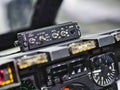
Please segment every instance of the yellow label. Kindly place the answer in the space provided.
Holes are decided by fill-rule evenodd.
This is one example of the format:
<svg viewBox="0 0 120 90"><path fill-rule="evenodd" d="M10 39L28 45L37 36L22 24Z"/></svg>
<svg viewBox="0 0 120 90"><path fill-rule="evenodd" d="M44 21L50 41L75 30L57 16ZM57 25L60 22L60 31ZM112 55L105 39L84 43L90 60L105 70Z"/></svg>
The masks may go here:
<svg viewBox="0 0 120 90"><path fill-rule="evenodd" d="M34 65L37 64L41 64L49 62L48 61L46 53L42 53L44 54L40 54L29 58L18 60L18 65L20 69L24 69Z"/></svg>
<svg viewBox="0 0 120 90"><path fill-rule="evenodd" d="M84 41L86 42L77 43L73 45L70 46L70 50L72 54L76 54L79 53L90 50L96 48L95 41Z"/></svg>

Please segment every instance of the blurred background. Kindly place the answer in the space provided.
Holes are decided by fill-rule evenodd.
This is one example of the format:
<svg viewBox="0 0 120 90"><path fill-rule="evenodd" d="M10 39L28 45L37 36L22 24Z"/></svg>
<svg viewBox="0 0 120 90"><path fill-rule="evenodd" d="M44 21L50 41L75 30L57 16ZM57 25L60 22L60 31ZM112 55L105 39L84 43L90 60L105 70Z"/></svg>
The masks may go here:
<svg viewBox="0 0 120 90"><path fill-rule="evenodd" d="M57 16L55 20L56 24L62 23L70 21L74 21L78 22L81 28L82 33L84 34L97 33L118 28L120 28L120 0L63 0L63 1L59 9ZM34 7L37 1L38 0L0 0L0 34L4 34L5 33L23 28L25 28L29 27L31 23L31 19L34 12Z"/></svg>
<svg viewBox="0 0 120 90"><path fill-rule="evenodd" d="M26 28L30 26L32 15L34 11L34 6L36 2L36 0L0 0L0 21L1 19L0 26L0 34L2 34L12 31L17 30L22 28Z"/></svg>
<svg viewBox="0 0 120 90"><path fill-rule="evenodd" d="M58 16L56 20L57 23L59 23L67 21L75 21L79 22L80 27L81 25L81 30L83 34L94 33L102 32L107 30L111 30L116 28L120 28L120 0L64 0L63 4L62 5L58 14Z"/></svg>

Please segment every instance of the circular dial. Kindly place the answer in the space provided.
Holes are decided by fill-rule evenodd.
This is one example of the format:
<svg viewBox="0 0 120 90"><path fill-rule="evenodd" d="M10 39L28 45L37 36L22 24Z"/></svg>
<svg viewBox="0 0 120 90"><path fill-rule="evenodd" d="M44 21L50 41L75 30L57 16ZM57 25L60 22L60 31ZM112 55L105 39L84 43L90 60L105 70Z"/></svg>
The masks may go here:
<svg viewBox="0 0 120 90"><path fill-rule="evenodd" d="M20 86L13 90L36 90L36 89L33 84L31 80L29 79L27 80L25 80L21 82L21 86Z"/></svg>
<svg viewBox="0 0 120 90"><path fill-rule="evenodd" d="M113 61L114 57L112 53L112 55L108 54L102 54L104 55L100 55L91 59L92 61L92 77L95 83L99 85L100 86L107 86L113 83L115 80L116 73L114 59Z"/></svg>
<svg viewBox="0 0 120 90"><path fill-rule="evenodd" d="M63 88L62 90L89 90L88 87L85 87L87 86L82 84L76 83L72 84L71 84Z"/></svg>

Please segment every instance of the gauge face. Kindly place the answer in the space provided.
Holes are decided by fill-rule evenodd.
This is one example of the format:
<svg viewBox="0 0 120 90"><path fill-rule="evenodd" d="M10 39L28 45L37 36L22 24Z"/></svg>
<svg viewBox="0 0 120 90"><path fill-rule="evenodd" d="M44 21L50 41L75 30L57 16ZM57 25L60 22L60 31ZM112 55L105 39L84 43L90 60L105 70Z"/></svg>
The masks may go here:
<svg viewBox="0 0 120 90"><path fill-rule="evenodd" d="M29 79L27 80L25 80L21 82L21 86L20 86L13 90L36 90L33 84L32 85L32 81Z"/></svg>
<svg viewBox="0 0 120 90"><path fill-rule="evenodd" d="M114 59L114 55L111 53L107 54L103 54L96 57L94 57L91 59L92 63L92 67L91 74L92 72L92 77L95 83L100 86L107 86L111 84L115 81L116 73Z"/></svg>
<svg viewBox="0 0 120 90"><path fill-rule="evenodd" d="M75 84L71 84L63 88L62 90L89 90L89 88L85 85L77 83L73 83Z"/></svg>

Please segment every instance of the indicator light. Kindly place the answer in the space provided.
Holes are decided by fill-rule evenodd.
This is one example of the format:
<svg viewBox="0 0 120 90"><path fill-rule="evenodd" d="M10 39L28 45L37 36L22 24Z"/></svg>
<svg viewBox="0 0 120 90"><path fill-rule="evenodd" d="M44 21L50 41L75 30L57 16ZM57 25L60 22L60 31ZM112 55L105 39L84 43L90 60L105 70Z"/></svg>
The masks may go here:
<svg viewBox="0 0 120 90"><path fill-rule="evenodd" d="M4 81L5 79L5 74L3 70L0 70L0 84L1 86Z"/></svg>

